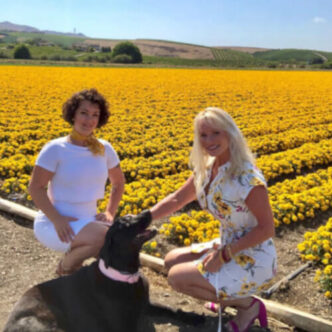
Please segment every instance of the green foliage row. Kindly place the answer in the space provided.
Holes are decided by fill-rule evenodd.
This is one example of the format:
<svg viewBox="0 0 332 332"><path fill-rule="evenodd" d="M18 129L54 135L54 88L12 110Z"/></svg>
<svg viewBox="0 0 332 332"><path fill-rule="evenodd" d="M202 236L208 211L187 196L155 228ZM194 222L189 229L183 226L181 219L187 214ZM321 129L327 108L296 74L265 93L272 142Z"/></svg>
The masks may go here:
<svg viewBox="0 0 332 332"><path fill-rule="evenodd" d="M77 43L81 43L83 42L87 39L85 38L68 36L64 35L57 35L40 33L18 32L7 32L9 33L5 33L5 37L2 42L9 43L7 42L12 43L16 42L21 43L25 43L30 40L33 39L41 39L54 44L56 45L70 47L74 44Z"/></svg>
<svg viewBox="0 0 332 332"><path fill-rule="evenodd" d="M290 63L303 62L311 64L311 63L320 62L323 60L322 57L323 53L321 52L308 50L286 49L280 50L270 50L262 52L255 52L253 55L255 58L263 60L272 61L285 62ZM331 55L332 57L332 52Z"/></svg>

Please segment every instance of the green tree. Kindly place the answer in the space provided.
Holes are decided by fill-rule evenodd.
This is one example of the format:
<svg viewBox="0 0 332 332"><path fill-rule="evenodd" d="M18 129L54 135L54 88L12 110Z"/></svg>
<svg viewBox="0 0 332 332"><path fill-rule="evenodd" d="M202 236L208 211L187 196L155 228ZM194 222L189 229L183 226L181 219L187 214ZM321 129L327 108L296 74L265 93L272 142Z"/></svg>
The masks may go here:
<svg viewBox="0 0 332 332"><path fill-rule="evenodd" d="M121 42L114 47L112 53L112 57L114 58L119 55L123 55L125 54L131 57L132 59L132 63L141 63L142 61L142 55L138 47L132 43L130 42Z"/></svg>
<svg viewBox="0 0 332 332"><path fill-rule="evenodd" d="M23 45L20 45L16 47L14 53L14 58L17 59L31 59L31 55L29 50L27 46Z"/></svg>

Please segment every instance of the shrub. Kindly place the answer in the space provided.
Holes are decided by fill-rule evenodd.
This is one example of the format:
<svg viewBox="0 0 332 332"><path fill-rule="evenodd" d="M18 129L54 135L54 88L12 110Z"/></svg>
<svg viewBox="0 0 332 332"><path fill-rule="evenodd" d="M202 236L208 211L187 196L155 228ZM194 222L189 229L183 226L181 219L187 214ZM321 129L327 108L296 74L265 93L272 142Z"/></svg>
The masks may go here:
<svg viewBox="0 0 332 332"><path fill-rule="evenodd" d="M9 57L8 56L2 52L0 52L0 59L4 59Z"/></svg>
<svg viewBox="0 0 332 332"><path fill-rule="evenodd" d="M133 63L133 60L131 56L126 54L119 54L115 56L112 60L112 62L117 63Z"/></svg>
<svg viewBox="0 0 332 332"><path fill-rule="evenodd" d="M111 47L101 47L101 52L106 53L110 53L111 51Z"/></svg>
<svg viewBox="0 0 332 332"><path fill-rule="evenodd" d="M328 61L330 62L326 62L320 66L322 69L332 69L332 61Z"/></svg>
<svg viewBox="0 0 332 332"><path fill-rule="evenodd" d="M309 61L310 64L323 64L324 62L324 60L320 57L316 58L314 58Z"/></svg>
<svg viewBox="0 0 332 332"><path fill-rule="evenodd" d="M20 45L16 47L14 53L14 58L17 59L31 59L31 55L29 50L27 46L23 45Z"/></svg>
<svg viewBox="0 0 332 332"><path fill-rule="evenodd" d="M61 59L60 55L54 54L56 55L52 55L48 58L51 60L54 61L60 61Z"/></svg>
<svg viewBox="0 0 332 332"><path fill-rule="evenodd" d="M268 68L277 68L277 64L275 63L269 62L267 65Z"/></svg>
<svg viewBox="0 0 332 332"><path fill-rule="evenodd" d="M62 56L61 59L65 61L77 61L77 58L75 56L69 55L67 56Z"/></svg>
<svg viewBox="0 0 332 332"><path fill-rule="evenodd" d="M131 62L134 63L141 63L142 61L142 55L138 47L132 43L130 42L124 42L117 44L114 48L112 52L112 57L115 58L119 55L126 55L130 56L132 60Z"/></svg>

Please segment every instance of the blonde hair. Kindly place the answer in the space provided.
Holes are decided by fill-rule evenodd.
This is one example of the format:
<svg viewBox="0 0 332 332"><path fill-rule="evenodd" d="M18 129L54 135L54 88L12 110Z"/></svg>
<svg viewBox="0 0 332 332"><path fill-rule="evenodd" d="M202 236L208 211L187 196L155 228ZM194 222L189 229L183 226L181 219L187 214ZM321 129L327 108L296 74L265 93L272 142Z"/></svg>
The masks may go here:
<svg viewBox="0 0 332 332"><path fill-rule="evenodd" d="M226 174L229 177L239 175L243 169L245 162L255 163L255 159L242 133L230 115L224 110L214 107L208 107L197 115L194 121L194 138L193 147L191 152L189 165L194 170L196 192L199 193L206 178L207 174L207 167L212 165L216 157L211 157L201 145L200 140L199 123L203 120L212 127L225 131L229 135L230 162L230 166Z"/></svg>

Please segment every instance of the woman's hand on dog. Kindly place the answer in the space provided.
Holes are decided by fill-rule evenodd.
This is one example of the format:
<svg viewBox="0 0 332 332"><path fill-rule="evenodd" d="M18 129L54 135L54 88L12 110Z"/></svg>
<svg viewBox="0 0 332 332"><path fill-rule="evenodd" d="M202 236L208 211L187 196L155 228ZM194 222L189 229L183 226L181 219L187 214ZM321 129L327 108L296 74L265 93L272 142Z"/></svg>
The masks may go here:
<svg viewBox="0 0 332 332"><path fill-rule="evenodd" d="M62 242L68 243L72 241L75 235L75 234L69 223L70 222L77 221L78 219L74 217L63 216L59 216L56 220L53 221L53 223L59 238Z"/></svg>

